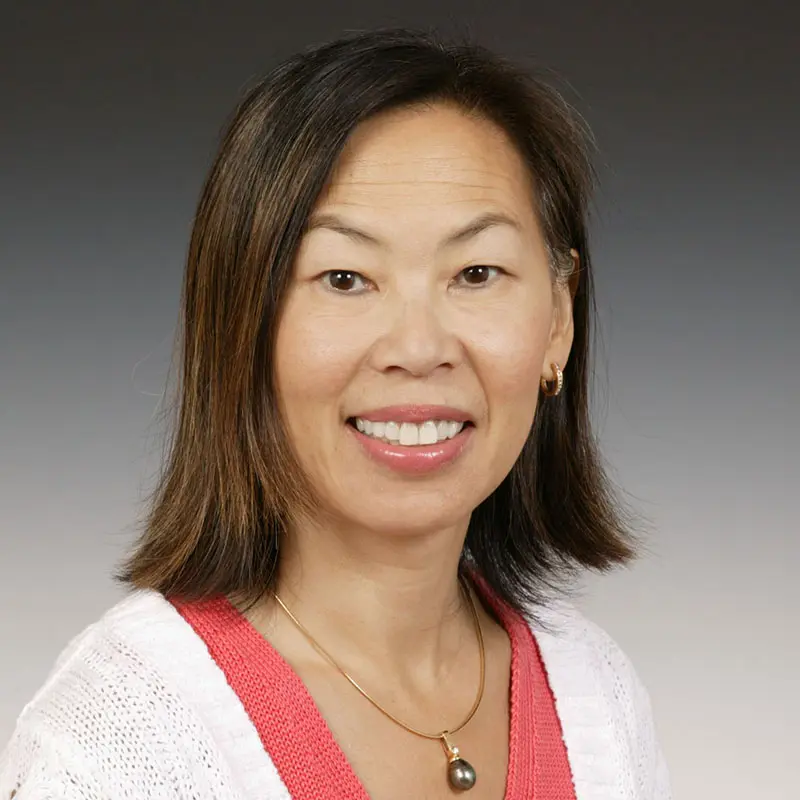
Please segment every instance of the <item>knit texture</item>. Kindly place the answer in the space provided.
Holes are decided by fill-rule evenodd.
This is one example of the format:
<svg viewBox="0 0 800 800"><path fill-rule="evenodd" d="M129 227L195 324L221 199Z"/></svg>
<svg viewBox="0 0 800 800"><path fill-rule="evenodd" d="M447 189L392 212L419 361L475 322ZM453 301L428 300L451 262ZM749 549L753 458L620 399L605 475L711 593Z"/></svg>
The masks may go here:
<svg viewBox="0 0 800 800"><path fill-rule="evenodd" d="M177 609L207 645L211 654L244 706L290 794L296 800L368 800L368 794L348 762L304 684L283 658L224 597L205 602L188 604L173 601ZM505 800L575 800L568 759L553 698L534 637L525 621L505 606L488 597L509 636L511 647L509 758Z"/></svg>
<svg viewBox="0 0 800 800"><path fill-rule="evenodd" d="M92 800L126 798L154 800L291 800L291 796L245 708L200 637L167 600L155 592L141 591L130 595L68 645L39 692L22 711L10 742L0 755L0 800L16 795L16 800ZM610 637L567 604L553 604L536 612L547 628L532 627L555 702L574 783L575 800L670 800L666 767L656 739L649 699L629 662Z"/></svg>
<svg viewBox="0 0 800 800"><path fill-rule="evenodd" d="M524 619L494 596L481 580L475 584L490 604L506 630L511 644L511 665L509 759L505 800L575 800L575 792L565 743L552 692L538 645L530 627Z"/></svg>

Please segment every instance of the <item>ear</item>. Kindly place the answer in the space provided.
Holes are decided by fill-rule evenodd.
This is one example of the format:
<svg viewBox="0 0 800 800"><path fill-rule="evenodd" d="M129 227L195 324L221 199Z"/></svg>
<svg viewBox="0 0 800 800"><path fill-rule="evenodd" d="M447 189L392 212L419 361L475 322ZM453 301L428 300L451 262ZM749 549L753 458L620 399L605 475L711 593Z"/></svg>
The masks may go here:
<svg viewBox="0 0 800 800"><path fill-rule="evenodd" d="M560 281L553 285L553 314L551 323L549 341L542 367L542 376L547 380L551 380L556 376L551 364L556 362L563 371L568 360L574 337L573 300L577 288L577 284L580 267L580 256L574 249L569 251L573 259L573 271L568 281Z"/></svg>

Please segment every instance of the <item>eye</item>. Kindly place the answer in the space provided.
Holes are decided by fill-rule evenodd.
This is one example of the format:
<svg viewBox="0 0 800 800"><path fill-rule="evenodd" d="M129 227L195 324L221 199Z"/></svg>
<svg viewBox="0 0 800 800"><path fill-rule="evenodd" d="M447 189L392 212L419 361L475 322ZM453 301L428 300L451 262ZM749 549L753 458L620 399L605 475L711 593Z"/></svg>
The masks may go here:
<svg viewBox="0 0 800 800"><path fill-rule="evenodd" d="M347 270L330 270L321 276L322 280L326 287L340 293L360 293L368 288L367 281L363 276L356 272Z"/></svg>
<svg viewBox="0 0 800 800"><path fill-rule="evenodd" d="M465 268L461 271L456 280L463 285L474 287L479 287L487 284L494 280L502 271L500 268L491 266L481 265L476 265Z"/></svg>

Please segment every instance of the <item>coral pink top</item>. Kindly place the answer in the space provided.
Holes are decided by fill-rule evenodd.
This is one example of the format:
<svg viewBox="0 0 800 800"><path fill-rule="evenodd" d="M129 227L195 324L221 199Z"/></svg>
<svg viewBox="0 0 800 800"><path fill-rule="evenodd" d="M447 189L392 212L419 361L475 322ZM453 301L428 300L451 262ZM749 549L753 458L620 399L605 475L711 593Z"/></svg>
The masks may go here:
<svg viewBox="0 0 800 800"><path fill-rule="evenodd" d="M174 606L206 644L210 653L240 699L293 800L369 800L369 796L342 751L303 682L282 657L226 598L220 598L187 604L173 599ZM511 661L509 755L505 800L576 800L559 718L538 647L528 624L516 613L495 600L479 586L495 610L511 641Z"/></svg>

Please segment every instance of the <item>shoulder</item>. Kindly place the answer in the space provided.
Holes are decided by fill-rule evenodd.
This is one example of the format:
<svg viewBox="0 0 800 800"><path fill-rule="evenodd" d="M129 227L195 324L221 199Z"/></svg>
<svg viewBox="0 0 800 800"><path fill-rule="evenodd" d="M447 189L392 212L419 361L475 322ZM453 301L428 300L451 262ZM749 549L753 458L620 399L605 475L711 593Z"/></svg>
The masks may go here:
<svg viewBox="0 0 800 800"><path fill-rule="evenodd" d="M66 797L117 796L133 789L136 797L239 797L231 766L248 760L257 778L264 768L261 744L240 703L211 658L205 645L167 599L154 592L137 592L124 599L70 642L58 659L43 686L22 711L10 743L0 757L0 797L8 796L18 785L37 788L19 797L62 797L61 792L43 788L66 779L82 784L79 792L71 785Z"/></svg>
<svg viewBox="0 0 800 800"><path fill-rule="evenodd" d="M632 737L638 735L638 729L650 721L643 713L650 710L647 693L629 657L607 631L587 617L571 603L560 601L538 609L529 621L540 651L554 693L564 712L575 712L586 710L584 701L590 698L607 703L615 717L624 724L626 733Z"/></svg>
<svg viewBox="0 0 800 800"><path fill-rule="evenodd" d="M641 683L630 659L613 637L602 627L590 619L572 603L559 600L531 611L528 621L543 655L561 669L566 670L569 665L579 663L588 669L573 677L611 682L634 691Z"/></svg>
<svg viewBox="0 0 800 800"><path fill-rule="evenodd" d="M19 722L47 713L58 706L61 698L88 700L99 707L111 703L112 699L108 694L108 686L131 682L145 673L152 665L137 657L136 643L143 630L156 630L165 626L175 627L177 615L164 598L152 592L136 592L110 609L97 621L87 627L72 639L58 656L44 683L20 714Z"/></svg>
<svg viewBox="0 0 800 800"><path fill-rule="evenodd" d="M650 697L629 657L607 631L587 617L572 604L564 601L555 601L531 612L528 621L536 639L555 701L576 782L617 788L610 796L665 800L670 797L666 767L657 738ZM594 796L589 789L584 796Z"/></svg>
<svg viewBox="0 0 800 800"><path fill-rule="evenodd" d="M168 652L147 646L158 639L181 637L182 621L172 605L156 592L135 592L111 608L97 621L87 627L71 640L57 658L43 685L22 711L19 721L54 713L65 698L68 702L87 702L99 710L117 706L120 700L119 687L125 687L128 693L138 684L146 683L159 669Z"/></svg>

